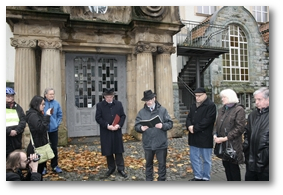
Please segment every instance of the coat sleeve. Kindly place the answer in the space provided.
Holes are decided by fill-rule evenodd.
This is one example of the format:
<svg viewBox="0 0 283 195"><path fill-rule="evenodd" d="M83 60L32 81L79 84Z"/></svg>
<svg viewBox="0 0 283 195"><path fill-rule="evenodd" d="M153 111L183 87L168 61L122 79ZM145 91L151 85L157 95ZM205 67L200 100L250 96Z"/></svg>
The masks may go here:
<svg viewBox="0 0 283 195"><path fill-rule="evenodd" d="M15 130L17 131L17 134L23 133L24 130L26 126L26 116L22 108L18 105L17 111L19 118L19 123L16 128Z"/></svg>
<svg viewBox="0 0 283 195"><path fill-rule="evenodd" d="M173 128L173 122L167 110L165 108L165 111L163 113L163 117L162 130L167 131Z"/></svg>
<svg viewBox="0 0 283 195"><path fill-rule="evenodd" d="M138 122L141 120L143 120L142 117L141 111L139 111L136 117L135 122L135 131L139 133L143 133L144 131L141 130L141 126L143 126Z"/></svg>
<svg viewBox="0 0 283 195"><path fill-rule="evenodd" d="M97 122L103 129L107 129L107 127L108 123L104 120L102 116L102 112L101 103L97 103L99 104L96 104L96 113L95 118Z"/></svg>
<svg viewBox="0 0 283 195"><path fill-rule="evenodd" d="M234 121L234 128L230 130L227 136L228 140L233 140L239 137L244 133L245 129L245 112L243 108L238 109L234 110L236 111Z"/></svg>
<svg viewBox="0 0 283 195"><path fill-rule="evenodd" d="M37 114L32 114L29 119L28 123L31 128L30 127L30 131L34 131L35 130L40 132L44 132L43 133L48 131L49 127L50 120L50 116L49 115L43 116L42 120Z"/></svg>
<svg viewBox="0 0 283 195"><path fill-rule="evenodd" d="M216 114L216 105L213 103L212 103L208 105L208 107L207 111L204 116L200 122L195 124L194 127L194 133L201 132L204 130L202 129L208 129L208 128L211 124L215 122Z"/></svg>
<svg viewBox="0 0 283 195"><path fill-rule="evenodd" d="M61 124L63 116L63 113L60 105L58 102L57 113L57 122L58 126Z"/></svg>

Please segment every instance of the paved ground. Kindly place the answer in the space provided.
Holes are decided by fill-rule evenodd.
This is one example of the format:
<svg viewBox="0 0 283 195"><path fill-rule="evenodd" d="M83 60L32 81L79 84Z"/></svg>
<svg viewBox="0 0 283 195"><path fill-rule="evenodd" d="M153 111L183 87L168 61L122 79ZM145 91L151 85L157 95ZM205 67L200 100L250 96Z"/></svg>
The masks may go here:
<svg viewBox="0 0 283 195"><path fill-rule="evenodd" d="M125 152L124 156L127 166L124 168L128 175L126 179L120 176L117 172L113 173L110 177L106 178L103 177L106 171L107 171L105 166L97 167L89 167L87 173L79 170L73 171L65 170L63 168L63 173L58 174L58 178L55 180L68 181L145 181L144 158L144 153L141 141L128 141L124 143ZM183 136L185 137L169 139L169 143L167 161L167 181L187 181L193 177L189 156L189 151L187 141L187 135ZM82 139L72 139L69 147L64 147L64 152L70 148L78 154L75 155L79 155L86 149L93 153L91 154L100 152L100 148L99 137L89 137ZM211 177L211 181L226 181L224 169L222 165L222 161L213 155ZM54 180L55 176L47 175L43 178L46 181ZM242 181L244 181L244 177L245 169L244 165L241 165L241 171ZM157 168L156 164L154 169L155 173L153 177L157 178ZM87 155L90 156L90 161L96 158L91 155ZM95 161L100 161L97 157ZM104 162L105 157L101 158ZM67 163L76 163L70 161ZM80 166L85 167L83 166L80 162Z"/></svg>

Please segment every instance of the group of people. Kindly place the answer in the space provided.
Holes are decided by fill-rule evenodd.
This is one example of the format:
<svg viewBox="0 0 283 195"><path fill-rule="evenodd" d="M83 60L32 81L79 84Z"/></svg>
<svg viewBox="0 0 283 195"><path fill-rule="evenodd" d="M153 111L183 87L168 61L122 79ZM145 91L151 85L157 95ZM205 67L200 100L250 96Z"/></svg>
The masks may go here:
<svg viewBox="0 0 283 195"><path fill-rule="evenodd" d="M168 112L156 99L156 95L150 90L144 91L144 96L141 100L145 102L144 106L138 113L135 122L135 129L138 133L142 133L142 139L146 162L146 181L153 181L153 162L155 154L159 165L158 173L159 177L158 178L159 181L166 181L166 163L168 143L167 140L167 131L173 128L173 122ZM100 127L100 138L102 155L106 156L108 169L104 177L108 177L117 170L122 177L127 178L128 176L125 170L124 160L123 155L124 149L122 137L122 127L126 118L122 103L114 98L115 95L113 87L109 89L105 89L103 93L104 99L96 105L96 120ZM158 114L162 122L157 124L153 127L143 126L140 123L141 120L147 120L157 116ZM117 124L113 124L116 115L118 115L120 119Z"/></svg>
<svg viewBox="0 0 283 195"><path fill-rule="evenodd" d="M256 108L246 119L244 107L240 104L236 92L231 89L221 90L220 95L223 106L217 110L216 105L208 97L204 88L200 87L194 91L196 102L191 105L186 121L186 127L189 132L188 137L188 144L190 148L190 160L194 175L189 181L210 181L213 145L222 143L224 149L226 141L236 151L237 161L231 161L225 157L221 157L225 171L227 181L240 181L241 177L239 165L245 163L246 167L245 181L269 181L269 88L261 88L253 92ZM59 103L54 98L54 89L48 87L44 93L44 97L34 96L30 103L30 108L25 115L21 107L13 101L14 91L10 88L6 88L6 113L10 118L6 122L7 126L6 163L6 180L42 180L42 174L47 174L46 163L39 164L32 160L37 157L31 144L27 146L27 155L21 150L21 137L27 121L36 147L47 144L49 136L55 156L51 161L51 166L54 172L62 172L58 165L57 145L58 141L58 128L62 119L62 111ZM138 111L135 121L134 131L142 134L142 140L145 158L145 181L153 181L153 164L155 155L158 162L158 181L166 181L166 164L168 144L167 137L167 131L173 128L173 122L166 108L157 101L155 93L150 90L145 90L141 99L144 103L143 108ZM100 139L102 156L106 156L108 170L103 177L107 178L116 171L124 178L128 177L125 168L123 153L124 149L122 135L122 130L126 117L122 103L115 99L115 93L113 88L105 88L103 94L104 99L96 105L95 119L100 126ZM158 115L161 121L151 127L142 125L141 121L152 119ZM25 178L20 170L27 167L30 171ZM114 119L118 116L118 120L113 124ZM50 108L54 109L52 114Z"/></svg>
<svg viewBox="0 0 283 195"><path fill-rule="evenodd" d="M62 119L62 110L60 104L54 99L55 91L53 88L46 88L44 92L44 97L35 95L31 100L28 109L25 114L21 106L14 101L15 92L12 88L6 87L6 181L20 180L25 181L30 180L43 181L42 175L47 174L46 162L38 164L38 161L33 160L36 158L41 158L34 152L34 147L38 147L42 146L50 142L55 157L51 161L51 167L54 173L61 173L62 171L58 164L58 153L57 149L58 143L58 129ZM25 152L22 148L22 135L26 126L27 123L32 137L33 137L34 145L30 142ZM27 168L27 173L23 175L22 170Z"/></svg>
<svg viewBox="0 0 283 195"><path fill-rule="evenodd" d="M255 102L256 109L250 113L246 121L244 106L240 104L236 92L231 89L225 89L220 92L220 96L222 103L222 107L217 110L216 105L207 97L205 88L200 87L194 91L196 99L195 103L191 105L189 113L186 120L186 127L189 131L188 142L190 149L190 158L194 176L190 181L209 181L210 177L212 158L212 151L214 144L221 144L223 152L226 148L230 147L236 152L233 159L226 155L221 155L222 163L225 170L227 181L241 181L240 164L246 164L245 181L269 181L269 89L265 87L258 89L253 93Z"/></svg>

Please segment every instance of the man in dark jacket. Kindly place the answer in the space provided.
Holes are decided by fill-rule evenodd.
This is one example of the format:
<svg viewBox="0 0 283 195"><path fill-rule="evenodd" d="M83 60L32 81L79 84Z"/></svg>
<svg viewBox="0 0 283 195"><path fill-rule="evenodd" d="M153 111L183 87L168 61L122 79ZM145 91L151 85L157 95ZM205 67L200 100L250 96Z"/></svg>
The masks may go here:
<svg viewBox="0 0 283 195"><path fill-rule="evenodd" d="M254 92L254 96L256 108L253 112L249 114L247 124L245 128L243 148L245 155L246 170L245 179L247 181L269 181L269 89L264 87L259 89Z"/></svg>
<svg viewBox="0 0 283 195"><path fill-rule="evenodd" d="M15 93L13 89L8 87L6 87L6 159L11 152L17 149L21 149L22 147L22 134L24 131L25 126L26 128L26 116L21 106L14 101L14 97Z"/></svg>
<svg viewBox="0 0 283 195"><path fill-rule="evenodd" d="M6 161L6 181L41 181L41 177L40 173L37 172L38 165L38 161L39 157L35 154L30 154L29 158L28 159L26 153L21 150L17 149L18 150L13 151L8 157ZM23 173L23 170L25 170L26 174Z"/></svg>
<svg viewBox="0 0 283 195"><path fill-rule="evenodd" d="M194 174L194 178L189 181L210 181L211 162L211 158L213 145L213 130L214 124L216 117L216 107L214 103L207 97L205 88L200 87L194 91L196 99L196 103L192 104L188 115L186 121L186 127L189 131L188 139L188 143L190 147L190 159L192 167Z"/></svg>
<svg viewBox="0 0 283 195"><path fill-rule="evenodd" d="M124 160L123 155L124 149L122 135L122 127L125 121L126 117L122 104L120 101L114 99L114 89L113 88L109 89L105 89L103 94L104 100L100 102L96 105L96 115L95 117L97 122L100 126L100 133L101 151L103 156L106 156L108 168L107 174L106 172L105 177L109 177L117 168L118 172L122 177L126 178L127 176L124 170ZM112 124L116 115L120 118L117 124Z"/></svg>
<svg viewBox="0 0 283 195"><path fill-rule="evenodd" d="M146 166L146 181L153 181L153 161L155 154L158 161L158 181L166 181L166 163L168 143L167 138L167 131L173 128L173 122L168 112L165 108L160 105L158 101L156 101L156 95L150 90L146 90L142 99L142 101L145 101L144 107L138 112L135 122L135 129L138 133L142 133L142 137L143 147L145 152ZM157 124L153 127L143 126L140 124L141 120L148 120L158 115L162 122Z"/></svg>

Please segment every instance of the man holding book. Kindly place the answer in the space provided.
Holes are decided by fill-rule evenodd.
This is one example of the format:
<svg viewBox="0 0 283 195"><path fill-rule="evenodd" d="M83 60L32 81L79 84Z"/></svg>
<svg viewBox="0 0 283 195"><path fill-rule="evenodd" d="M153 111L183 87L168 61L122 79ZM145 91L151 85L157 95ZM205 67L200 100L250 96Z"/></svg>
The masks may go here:
<svg viewBox="0 0 283 195"><path fill-rule="evenodd" d="M142 133L142 137L143 147L145 152L146 166L146 181L153 181L153 161L155 154L158 162L158 181L166 181L166 163L168 143L167 138L167 131L173 128L173 122L168 112L156 99L156 95L150 90L144 91L144 96L141 100L145 102L144 106L138 113L135 120L135 129L138 133ZM150 125L154 125L153 127Z"/></svg>
<svg viewBox="0 0 283 195"><path fill-rule="evenodd" d="M103 156L106 156L108 168L108 170L105 175L105 177L109 177L115 171L117 166L118 173L126 179L127 175L124 170L124 160L123 155L124 149L122 137L122 127L125 121L126 117L122 103L119 101L114 99L114 88L104 89L103 96L104 96L104 100L100 102L96 105L96 120L100 127L100 133L101 151Z"/></svg>

